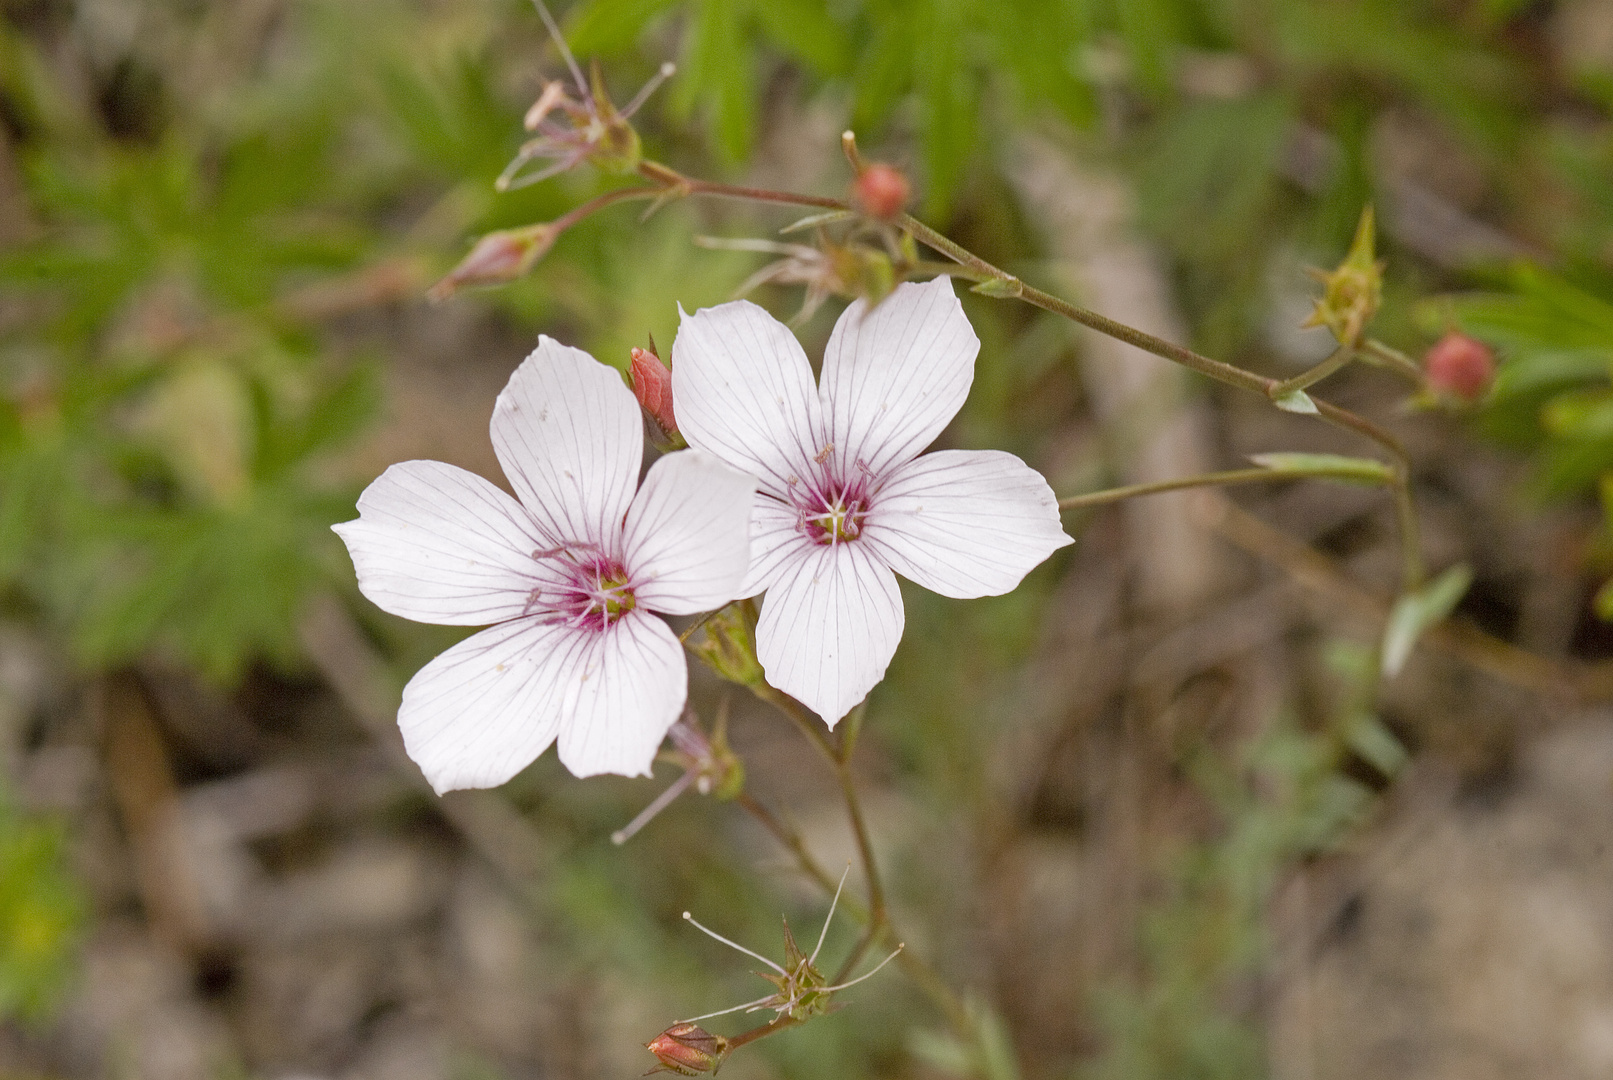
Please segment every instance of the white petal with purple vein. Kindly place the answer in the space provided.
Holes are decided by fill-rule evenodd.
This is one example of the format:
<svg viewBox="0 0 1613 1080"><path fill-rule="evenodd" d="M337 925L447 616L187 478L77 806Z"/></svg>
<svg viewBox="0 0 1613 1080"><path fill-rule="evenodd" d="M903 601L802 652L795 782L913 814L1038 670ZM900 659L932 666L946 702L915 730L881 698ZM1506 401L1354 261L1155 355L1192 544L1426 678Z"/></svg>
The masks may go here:
<svg viewBox="0 0 1613 1080"><path fill-rule="evenodd" d="M817 545L801 532L799 513L793 507L759 491L754 499L750 530L750 568L736 595L748 598L768 588L791 561Z"/></svg>
<svg viewBox="0 0 1613 1080"><path fill-rule="evenodd" d="M812 544L783 567L764 599L757 630L758 656L770 684L793 696L823 717L831 728L882 679L901 637L904 623L903 605L894 574L858 540L832 546Z"/></svg>
<svg viewBox="0 0 1613 1080"><path fill-rule="evenodd" d="M601 636L532 617L508 622L477 633L444 652L419 671L405 688L398 720L407 751L439 794L454 789L491 787L504 783L535 759L555 740L571 702L575 701Z"/></svg>
<svg viewBox="0 0 1613 1080"><path fill-rule="evenodd" d="M928 454L897 469L880 489L861 535L894 570L922 586L947 597L968 598L1006 593L1016 587L1025 575L1057 549L1073 542L1062 530L1056 498L1042 476L1011 454L998 451L949 450Z"/></svg>
<svg viewBox="0 0 1613 1080"><path fill-rule="evenodd" d="M682 711L687 693L687 668L683 648L663 620L640 609L626 613L604 633L581 684L574 711L561 728L558 753L563 764L578 778L607 773L631 776L649 775L651 764L666 733Z"/></svg>
<svg viewBox="0 0 1613 1080"><path fill-rule="evenodd" d="M531 555L546 544L523 506L482 477L451 465L433 461L410 461L392 465L364 491L358 502L360 518L333 526L349 548L361 592L383 610L413 620L453 625L485 625L526 615L530 593L551 576Z"/></svg>
<svg viewBox="0 0 1613 1080"><path fill-rule="evenodd" d="M746 301L735 301L683 315L673 347L672 379L678 427L689 443L758 478L764 489L783 499L791 478L807 476L823 428L817 392L806 355L790 330L758 306Z"/></svg>
<svg viewBox="0 0 1613 1080"><path fill-rule="evenodd" d="M736 597L749 562L749 522L756 481L701 451L687 450L662 456L650 469L627 514L623 543L623 563L634 582L637 603L650 609L671 614L690 614L720 607Z"/></svg>
<svg viewBox="0 0 1613 1080"><path fill-rule="evenodd" d="M500 463L521 501L550 536L553 545L582 541L613 547L637 483L642 460L642 419L637 403L617 371L599 363L584 352L542 336L537 349L519 366L498 398L491 423L491 438Z"/></svg>
<svg viewBox="0 0 1613 1080"><path fill-rule="evenodd" d="M861 468L876 476L915 457L934 441L963 405L972 382L979 342L947 277L939 277L927 284L905 283L870 311L864 299L852 303L838 320L825 351L822 373L822 396L835 456L844 477Z"/></svg>

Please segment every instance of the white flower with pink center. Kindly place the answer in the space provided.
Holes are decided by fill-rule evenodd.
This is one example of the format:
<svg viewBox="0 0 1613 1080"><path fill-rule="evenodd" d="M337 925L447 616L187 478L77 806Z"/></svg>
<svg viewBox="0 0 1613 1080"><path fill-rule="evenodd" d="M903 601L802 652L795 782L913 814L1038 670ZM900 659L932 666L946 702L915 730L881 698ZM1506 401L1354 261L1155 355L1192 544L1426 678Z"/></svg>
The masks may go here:
<svg viewBox="0 0 1613 1080"><path fill-rule="evenodd" d="M809 706L833 726L882 679L903 632L904 612L895 573L948 597L969 598L1010 592L1029 571L1071 540L1062 530L1056 498L1043 478L1013 455L998 451L946 450L919 456L959 411L968 394L979 343L947 278L903 286L871 310L858 300L840 318L827 345L819 385L800 345L787 328L755 305L740 300L684 316L673 349L672 377L679 427L689 444L759 478L751 529L751 567L739 596L766 591L757 632L758 655L770 683Z"/></svg>
<svg viewBox="0 0 1613 1080"><path fill-rule="evenodd" d="M639 405L616 371L546 337L516 371L497 401L490 426L494 449L519 501L476 474L436 461L409 461L392 466L361 495L358 519L334 527L351 551L362 593L387 612L422 622L489 626L446 651L421 669L405 688L398 721L409 753L437 791L499 785L513 776L558 740L560 761L577 777L606 773L646 776L661 741L684 707L688 673L682 646L658 613L682 615L718 608L737 594L748 564L747 528L755 480L694 449L658 459L639 486L643 431Z"/></svg>

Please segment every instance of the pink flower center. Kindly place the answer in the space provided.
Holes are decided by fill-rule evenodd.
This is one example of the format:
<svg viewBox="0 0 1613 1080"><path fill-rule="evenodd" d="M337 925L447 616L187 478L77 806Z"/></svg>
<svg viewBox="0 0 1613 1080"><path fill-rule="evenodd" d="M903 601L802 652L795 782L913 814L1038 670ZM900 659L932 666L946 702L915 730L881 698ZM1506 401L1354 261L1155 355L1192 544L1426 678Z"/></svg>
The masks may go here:
<svg viewBox="0 0 1613 1080"><path fill-rule="evenodd" d="M637 606L632 578L620 562L605 555L593 544L573 544L546 551L534 551L534 559L548 562L559 574L562 582L533 589L528 602L528 609L543 608L552 612L555 619L579 628L606 629Z"/></svg>
<svg viewBox="0 0 1613 1080"><path fill-rule="evenodd" d="M792 503L798 514L797 527L801 533L820 545L832 545L857 539L862 533L870 502L865 482L859 478L848 483L825 477L817 487L808 490L799 484L792 484L790 491Z"/></svg>

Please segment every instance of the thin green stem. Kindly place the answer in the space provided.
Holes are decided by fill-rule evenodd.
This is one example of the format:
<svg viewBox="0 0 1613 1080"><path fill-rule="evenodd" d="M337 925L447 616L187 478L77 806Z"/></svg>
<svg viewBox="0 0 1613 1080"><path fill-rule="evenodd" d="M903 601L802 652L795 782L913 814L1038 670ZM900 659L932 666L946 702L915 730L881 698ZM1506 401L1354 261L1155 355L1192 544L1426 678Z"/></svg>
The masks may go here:
<svg viewBox="0 0 1613 1080"><path fill-rule="evenodd" d="M800 869L827 894L833 894L838 882L815 859L799 833L748 792L743 791L733 800L761 824L774 838L794 856ZM867 910L853 898L848 896L840 902L859 923L867 923Z"/></svg>
<svg viewBox="0 0 1613 1080"><path fill-rule="evenodd" d="M726 1039L725 1044L728 1053L747 1044L804 1022L804 1018L799 1020L785 1013L773 1020Z"/></svg>
<svg viewBox="0 0 1613 1080"><path fill-rule="evenodd" d="M1179 490L1213 486L1225 486L1306 478L1329 477L1359 483L1363 481L1362 471L1341 468L1336 470L1312 468L1301 469L1257 467L1224 471L1171 480L1123 486L1060 499L1058 505L1061 510L1081 509L1109 504L1136 497Z"/></svg>
<svg viewBox="0 0 1613 1080"><path fill-rule="evenodd" d="M1374 339L1367 339L1361 346L1363 358L1378 365L1397 372L1419 386L1423 384L1425 380L1423 369L1416 361L1402 352Z"/></svg>
<svg viewBox="0 0 1613 1080"><path fill-rule="evenodd" d="M1402 539L1403 573L1403 591L1408 592L1419 587L1423 582L1425 571L1421 554L1419 526L1405 466L1396 469L1396 481L1394 485L1395 507Z"/></svg>
<svg viewBox="0 0 1613 1080"><path fill-rule="evenodd" d="M1313 367L1291 378L1277 383L1269 393L1274 400L1298 391L1302 391L1330 376L1349 364L1355 358L1356 352L1351 346L1340 344L1329 357Z"/></svg>
<svg viewBox="0 0 1613 1080"><path fill-rule="evenodd" d="M551 223L557 234L564 232L574 225L595 213L618 203L639 199L655 198L663 193L656 188L624 187L605 192L575 207Z"/></svg>
<svg viewBox="0 0 1613 1080"><path fill-rule="evenodd" d="M991 294L1018 299L1193 370L1216 381L1273 399L1282 382L1227 364L1132 327L1028 285L906 213L895 223L922 243L953 260L983 282L1001 283ZM1397 476L1395 491L1408 589L1421 580L1421 554L1409 487L1409 461L1402 443L1388 431L1349 410L1324 401L1314 401L1321 420L1375 442L1393 457ZM834 210L853 210L845 200L696 180L659 163L645 161L638 171L657 186L652 189L623 189L664 196L697 194ZM1368 341L1362 348L1404 372L1413 365L1409 359L1378 342Z"/></svg>
<svg viewBox="0 0 1613 1080"><path fill-rule="evenodd" d="M798 702L763 682L751 686L752 692L760 699L772 705L792 721L807 739L838 772L841 763L837 753L824 732L819 729L819 722Z"/></svg>
<svg viewBox="0 0 1613 1080"><path fill-rule="evenodd" d="M797 701L765 684L753 688L755 693L787 716L830 763L841 789L867 882L869 893L870 928L881 927L886 917L884 892L865 819L848 759L842 757L819 728L817 720Z"/></svg>

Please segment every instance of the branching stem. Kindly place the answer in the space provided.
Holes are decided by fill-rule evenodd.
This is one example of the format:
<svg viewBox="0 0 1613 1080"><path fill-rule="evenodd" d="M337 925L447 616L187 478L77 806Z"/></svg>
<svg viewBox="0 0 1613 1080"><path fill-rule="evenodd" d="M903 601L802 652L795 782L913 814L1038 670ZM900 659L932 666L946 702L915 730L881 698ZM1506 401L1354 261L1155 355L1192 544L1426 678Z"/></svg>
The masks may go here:
<svg viewBox="0 0 1613 1080"><path fill-rule="evenodd" d="M1330 376L1350 363L1356 357L1356 350L1349 346L1341 344L1330 356L1311 368L1289 379L1281 381L1272 389L1271 394L1274 400L1307 388Z"/></svg>
<svg viewBox="0 0 1613 1080"><path fill-rule="evenodd" d="M1331 477L1356 483L1365 482L1360 471L1341 468L1336 471L1314 468L1297 469L1256 467L1203 474L1184 478L1116 487L1061 499L1058 505L1061 510L1081 509L1104 505L1135 497L1186 489L1215 486L1228 486L1304 478Z"/></svg>
<svg viewBox="0 0 1613 1080"><path fill-rule="evenodd" d="M764 684L752 688L754 693L789 718L826 759L836 774L850 819L868 890L868 903L866 907L847 897L839 901L864 928L855 947L830 983L843 983L874 944L898 938L890 920L883 886L850 764L851 737L861 722L860 708L843 723L848 724L838 749L819 727L819 721L795 700ZM943 1013L960 1038L974 1039L976 1030L961 1000L943 978L911 949L903 948L894 961ZM826 894L833 895L838 884L815 859L798 833L747 792L735 800L795 856L798 865ZM744 1034L757 1039L770 1032L761 1028Z"/></svg>

